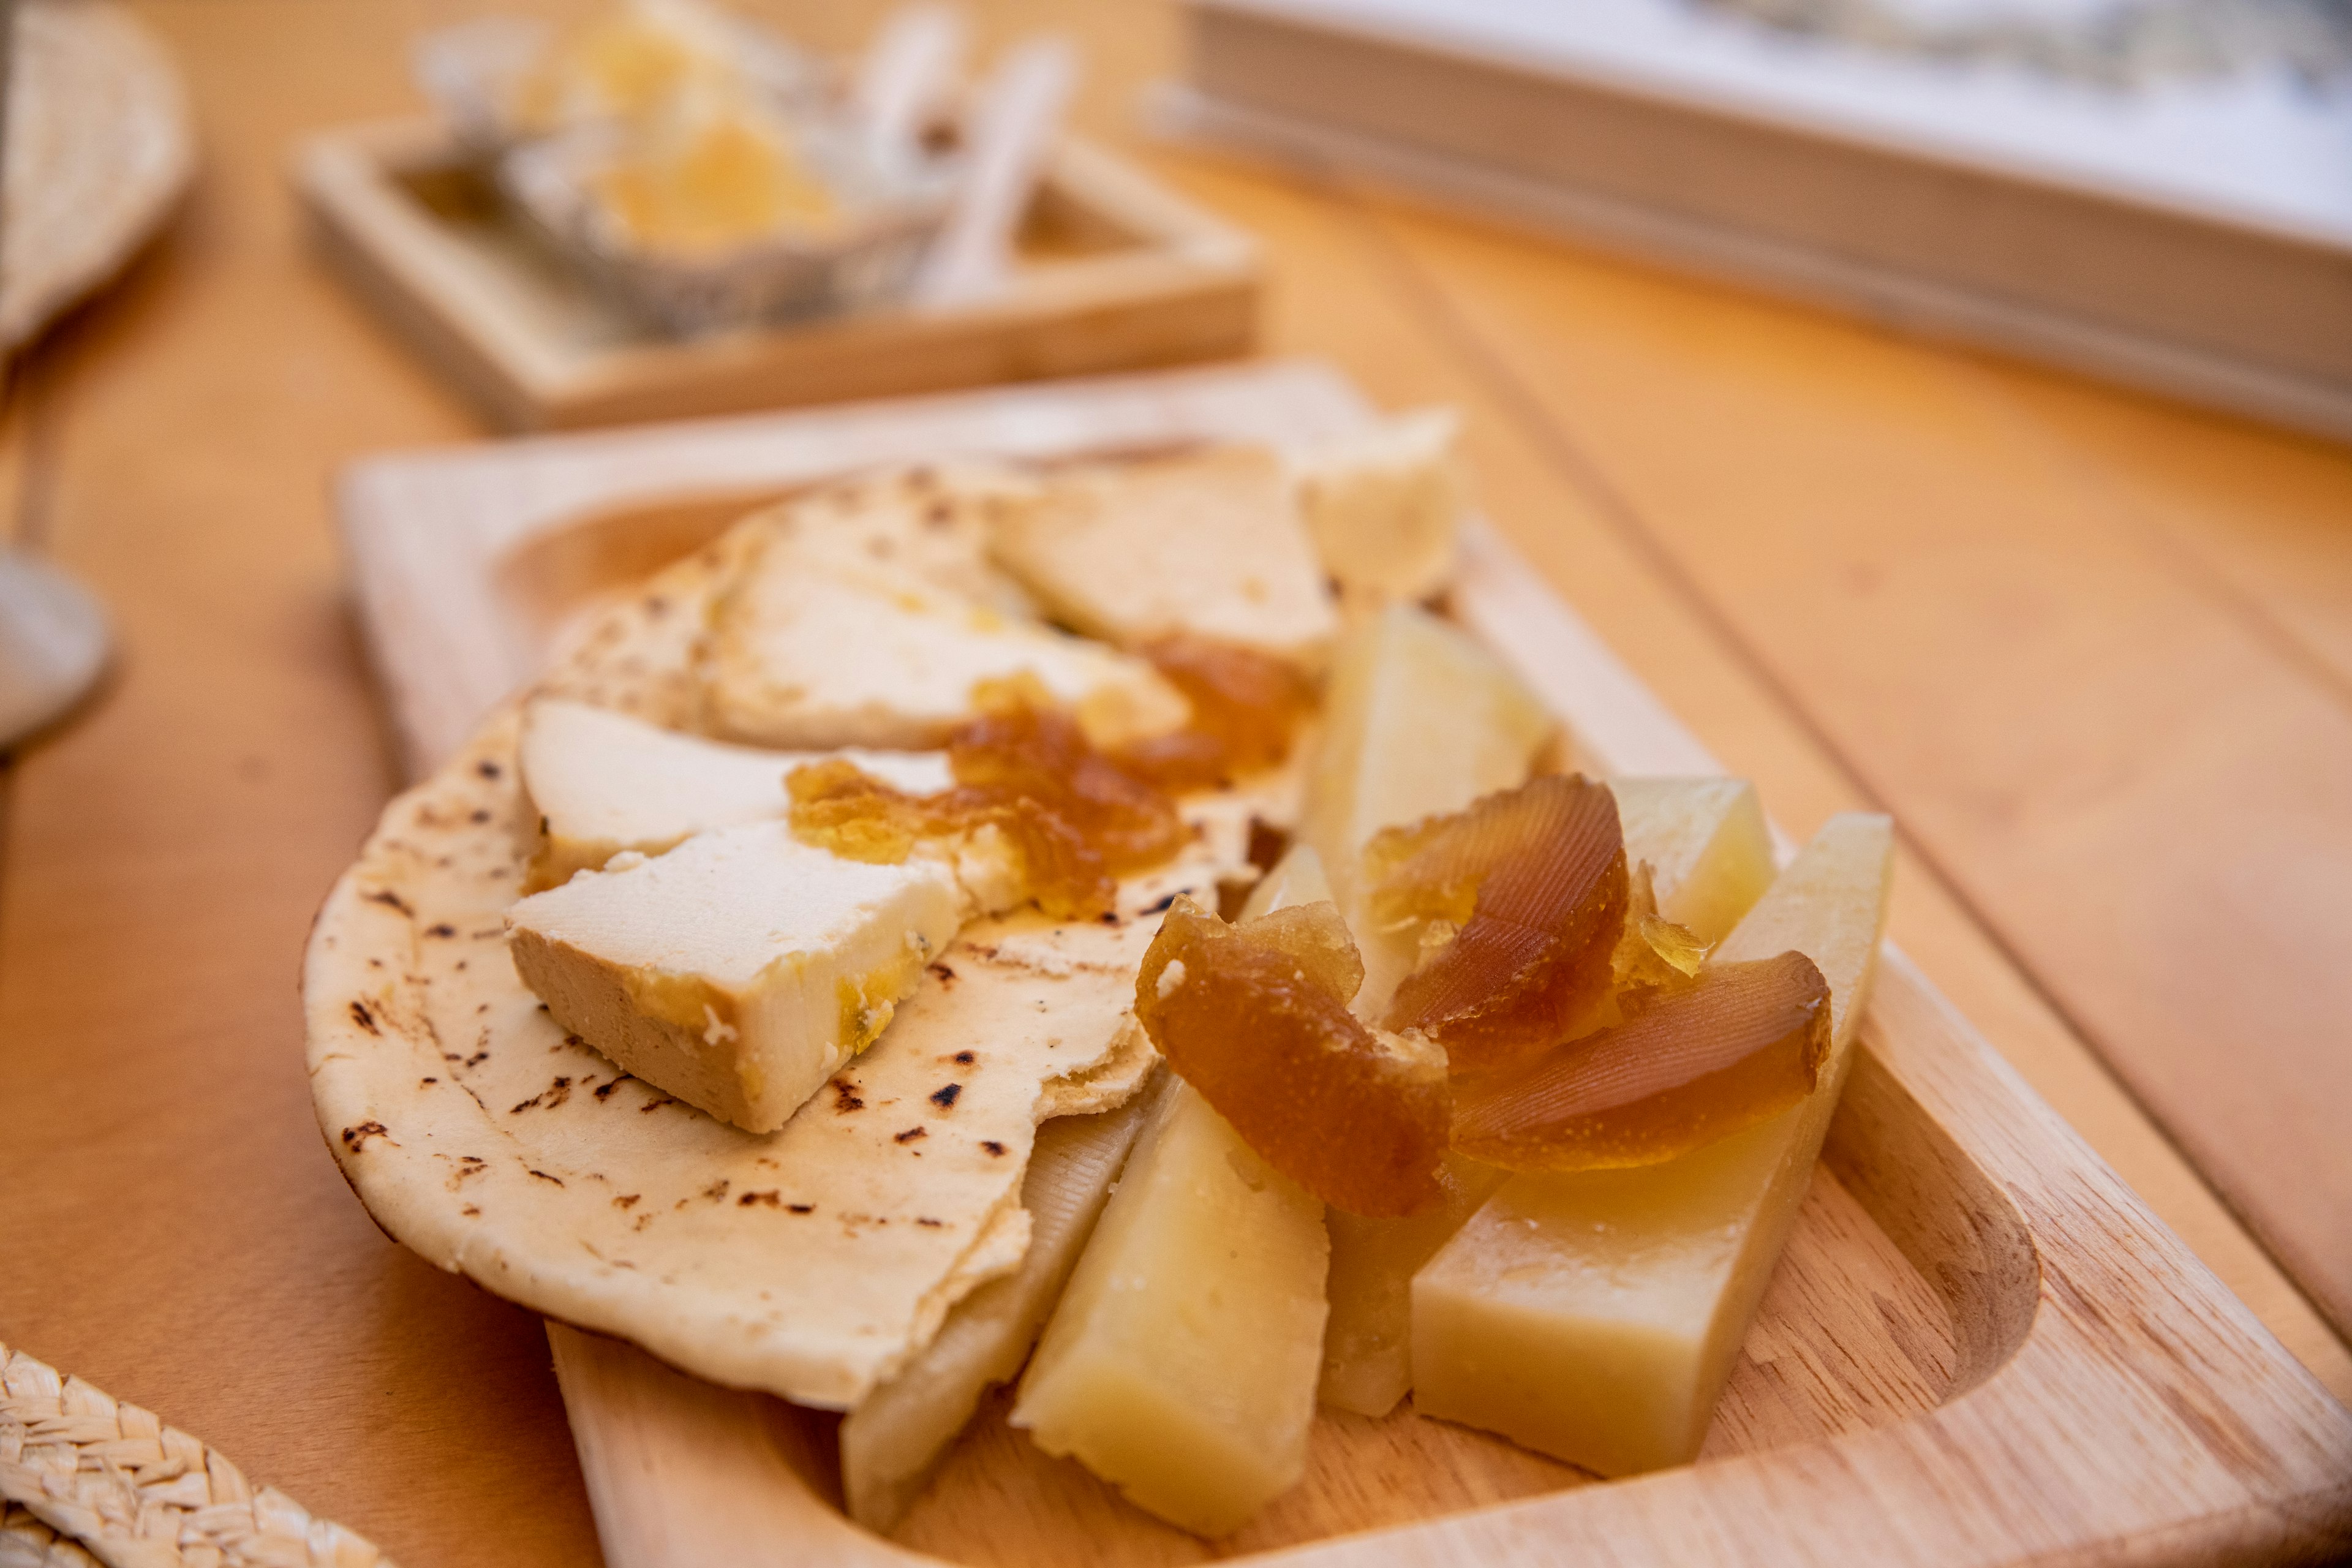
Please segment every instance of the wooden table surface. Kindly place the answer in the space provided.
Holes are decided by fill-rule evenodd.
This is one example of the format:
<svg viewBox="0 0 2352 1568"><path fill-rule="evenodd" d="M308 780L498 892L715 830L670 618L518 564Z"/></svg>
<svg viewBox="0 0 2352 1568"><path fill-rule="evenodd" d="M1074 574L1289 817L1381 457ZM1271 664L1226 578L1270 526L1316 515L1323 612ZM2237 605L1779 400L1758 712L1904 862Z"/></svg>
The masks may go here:
<svg viewBox="0 0 2352 1568"><path fill-rule="evenodd" d="M1286 178L1139 142L1134 94L1178 59L1170 6L1033 0L980 7L990 39L1051 22L1078 33L1092 68L1080 118L1266 241L1275 271L1265 346L1330 356L1384 404L1456 403L1488 510L1643 678L1801 834L1850 805L1893 811L1904 831L1892 933L1999 1047L2340 1399L2351 1392L2352 1242L2352 453L1641 269L1540 237L1416 209L1338 181ZM397 781L338 576L328 491L336 466L367 450L476 437L478 426L308 255L281 174L301 131L412 108L404 42L458 6L330 0L170 0L140 7L187 72L205 160L192 202L125 284L20 363L0 428L0 512L16 539L83 572L112 606L125 644L120 677L77 726L7 768L0 896L0 1338L151 1408L412 1564L593 1562L593 1536L538 1321L419 1263L378 1234L339 1179L310 1113L293 976L308 919ZM877 8L807 2L785 18L820 44L853 42Z"/></svg>

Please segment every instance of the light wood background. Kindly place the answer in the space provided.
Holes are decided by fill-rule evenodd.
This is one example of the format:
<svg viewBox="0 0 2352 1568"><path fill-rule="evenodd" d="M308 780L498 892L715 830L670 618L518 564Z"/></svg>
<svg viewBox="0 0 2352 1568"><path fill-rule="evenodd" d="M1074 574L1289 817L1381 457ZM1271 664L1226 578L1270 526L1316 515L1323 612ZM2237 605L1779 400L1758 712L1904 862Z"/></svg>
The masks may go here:
<svg viewBox="0 0 2352 1568"><path fill-rule="evenodd" d="M1146 0L1035 0L981 7L991 38L1051 21L1079 33L1092 68L1080 120L1268 243L1270 349L1329 354L1381 401L1459 403L1489 511L1644 679L1801 834L1849 804L1893 810L1906 836L1892 933L1960 1007L2339 1398L2351 1398L2352 1281L2352 454L1615 264L1556 242L1389 203L1374 194L1139 146L1129 110L1138 88L1177 58L1173 12ZM300 131L409 109L404 39L459 6L334 0L164 0L141 7L188 72L206 162L189 207L125 286L20 364L0 433L0 513L16 537L85 573L109 599L127 643L121 677L80 725L9 769L0 869L0 1337L155 1411L413 1564L593 1562L596 1550L538 1322L421 1265L378 1236L340 1182L310 1120L292 980L307 920L393 784L392 760L342 602L326 494L335 466L362 451L474 435L469 417L305 254L281 160ZM822 43L859 37L875 7L808 1L790 19Z"/></svg>

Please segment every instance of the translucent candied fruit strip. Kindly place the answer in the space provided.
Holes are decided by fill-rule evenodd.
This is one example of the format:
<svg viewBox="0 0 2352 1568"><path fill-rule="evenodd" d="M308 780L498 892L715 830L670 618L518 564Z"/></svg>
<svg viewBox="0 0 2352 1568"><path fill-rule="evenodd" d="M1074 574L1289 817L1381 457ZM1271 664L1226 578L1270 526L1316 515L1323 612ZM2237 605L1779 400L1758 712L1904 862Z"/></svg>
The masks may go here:
<svg viewBox="0 0 2352 1568"><path fill-rule="evenodd" d="M1095 849L1112 876L1129 874L1166 860L1185 844L1186 832L1173 799L1151 784L1132 775L1091 746L1076 720L1056 709L1022 705L982 713L950 737L948 760L959 787L950 797L973 808L1030 799L1061 818Z"/></svg>
<svg viewBox="0 0 2352 1568"><path fill-rule="evenodd" d="M1464 811L1377 835L1363 852L1373 917L1397 925L1418 920L1459 922L1460 931L1435 950L1398 988L1381 1024L1390 1030L1420 1029L1444 1047L1456 1071L1488 1070L1561 1040L1607 1005L1629 898L1629 876L1614 798L1606 787L1577 775L1553 775L1482 798Z"/></svg>
<svg viewBox="0 0 2352 1568"><path fill-rule="evenodd" d="M1664 919L1658 912L1651 866L1645 861L1635 865L1629 879L1629 899L1621 939L1612 958L1612 984L1620 1007L1652 993L1681 988L1697 977L1708 948L1685 928Z"/></svg>
<svg viewBox="0 0 2352 1568"><path fill-rule="evenodd" d="M1174 1071L1194 1088L1267 1163L1328 1205L1366 1216L1402 1215L1437 1200L1450 1121L1450 1094L1443 1054L1424 1037L1371 1030L1347 1008L1362 970L1336 905L1300 905L1233 927L1181 899L1170 910L1138 974L1136 1015Z"/></svg>
<svg viewBox="0 0 2352 1568"><path fill-rule="evenodd" d="M1297 724L1314 708L1315 691L1305 677L1287 662L1250 649L1188 635L1177 635L1150 643L1140 650L1189 700L1192 716L1186 729L1127 747L1117 754L1120 766L1130 773L1172 790L1208 787L1281 763L1289 752Z"/></svg>
<svg viewBox="0 0 2352 1568"><path fill-rule="evenodd" d="M1113 756L1094 749L1077 721L1058 707L1034 676L980 682L972 693L978 714L951 735L948 754L955 788L929 796L908 795L841 761L801 766L788 779L792 824L799 837L851 858L886 862L903 861L918 843L996 831L1019 857L1023 891L1055 918L1090 918L1111 909L1118 878L1162 863L1182 848L1189 837L1170 790L1213 782L1282 759L1297 720L1312 703L1312 692L1294 671L1265 657L1200 639L1176 638L1154 647L1153 656L1192 702L1193 721L1156 752L1148 747Z"/></svg>
<svg viewBox="0 0 2352 1568"><path fill-rule="evenodd" d="M1668 1160L1786 1110L1811 1094L1831 1045L1830 988L1811 960L1793 951L1771 959L1710 966L1687 988L1662 994L1620 1025L1564 1044L1535 1061L1456 1084L1453 1130L1454 1150L1482 1163L1519 1171L1568 1171L1646 1164Z"/></svg>
<svg viewBox="0 0 2352 1568"><path fill-rule="evenodd" d="M797 837L849 858L888 863L905 860L919 841L969 838L992 829L1013 849L1019 864L1021 892L1055 919L1091 919L1113 908L1117 876L1165 860L1186 841L1173 802L1116 769L1089 748L1075 722L1058 712L1024 708L989 714L959 731L950 750L956 787L926 797L906 794L840 760L800 766L786 777L791 823Z"/></svg>
<svg viewBox="0 0 2352 1568"><path fill-rule="evenodd" d="M847 859L885 864L904 862L919 839L935 832L935 821L923 798L905 793L841 758L793 767L784 778L794 836Z"/></svg>

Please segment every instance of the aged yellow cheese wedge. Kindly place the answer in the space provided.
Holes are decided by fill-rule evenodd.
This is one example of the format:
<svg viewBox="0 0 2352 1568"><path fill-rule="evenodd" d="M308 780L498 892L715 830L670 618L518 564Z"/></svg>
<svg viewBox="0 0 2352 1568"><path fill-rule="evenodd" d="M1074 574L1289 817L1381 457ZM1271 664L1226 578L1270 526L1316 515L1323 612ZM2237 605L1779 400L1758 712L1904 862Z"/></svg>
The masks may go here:
<svg viewBox="0 0 2352 1568"><path fill-rule="evenodd" d="M1108 1196L1156 1099L1147 1092L1115 1110L1093 1115L1057 1118L1039 1128L1020 1199L1032 1223L1029 1246L1017 1270L982 1287L952 1309L931 1344L849 1414L838 1431L843 1479L849 1512L859 1523L881 1532L893 1528L922 1490L938 1462L967 1424L985 1390L1015 1375L1097 1222Z"/></svg>
<svg viewBox="0 0 2352 1568"><path fill-rule="evenodd" d="M1651 864L1659 914L1710 945L1721 942L1772 884L1776 870L1771 839L1754 785L1743 779L1628 777L1608 781L1617 801L1629 861Z"/></svg>
<svg viewBox="0 0 2352 1568"><path fill-rule="evenodd" d="M562 1025L631 1073L719 1119L755 1132L779 1128L835 1071L878 1037L932 958L958 934L966 903L953 875L940 863L913 858L900 866L855 862L799 842L784 822L765 822L708 832L657 858L629 854L516 903L506 919L514 969Z"/></svg>
<svg viewBox="0 0 2352 1568"><path fill-rule="evenodd" d="M1720 960L1760 959L1793 949L1811 956L1831 986L1832 1051L1815 1093L1791 1110L1668 1163L1631 1169L1512 1177L1414 1279L1412 1309L1413 1391L1418 1411L1499 1432L1528 1447L1609 1476L1653 1469L1693 1459L1801 1200L1847 1068L1882 931L1891 859L1891 826L1885 817L1850 813L1828 822L1717 951Z"/></svg>
<svg viewBox="0 0 2352 1568"><path fill-rule="evenodd" d="M1507 1173L1451 1156L1443 1177L1447 1197L1433 1210L1401 1219L1369 1219L1331 1210L1327 1216L1332 1248L1330 1309L1319 1397L1324 1403L1368 1415L1386 1415L1412 1385L1411 1281L1507 1177ZM1742 780L1710 778L1613 779L1629 859L1651 864L1661 914L1717 942L1762 894L1774 878L1770 839L1752 785Z"/></svg>
<svg viewBox="0 0 2352 1568"><path fill-rule="evenodd" d="M1400 416L1356 435L1292 454L1290 464L1298 504L1327 572L1350 610L1425 599L1443 590L1454 571L1458 526L1469 504L1466 483L1454 454L1460 418L1452 409L1432 408Z"/></svg>
<svg viewBox="0 0 2352 1568"><path fill-rule="evenodd" d="M1365 1218L1331 1207L1325 1215L1331 1250L1328 1319L1318 1394L1319 1402L1370 1416L1386 1415L1411 1386L1411 1287L1413 1277L1508 1177L1509 1173L1449 1153L1439 1176L1445 1196L1435 1207L1403 1218Z"/></svg>
<svg viewBox="0 0 2352 1568"><path fill-rule="evenodd" d="M1177 1082L1144 1134L1038 1346L1011 1418L1049 1453L1076 1458L1152 1514L1206 1537L1230 1533L1303 1475L1323 1334L1328 1254L1321 1204L1264 1162L1191 1087Z"/></svg>
<svg viewBox="0 0 2352 1568"><path fill-rule="evenodd" d="M1040 1343L1012 1418L1049 1453L1076 1458L1153 1514L1206 1536L1227 1534L1303 1475L1323 1332L1327 1251L1322 1204L1265 1163L1195 1091L1174 1081L1129 1166ZM1295 846L1254 890L1244 918L1329 897L1312 848Z"/></svg>
<svg viewBox="0 0 2352 1568"><path fill-rule="evenodd" d="M1309 777L1299 837L1316 849L1367 964L1367 979L1354 1004L1359 1014L1376 1015L1412 964L1416 950L1410 937L1375 930L1358 907L1359 856L1364 843L1382 828L1462 808L1481 795L1521 784L1557 728L1538 700L1493 657L1458 630L1412 605L1395 605L1350 631L1339 643L1326 703L1324 736Z"/></svg>
<svg viewBox="0 0 2352 1568"><path fill-rule="evenodd" d="M1082 632L1130 647L1181 632L1244 647L1311 668L1322 666L1339 626L1325 574L1293 500L1278 457L1265 448L1234 445L1125 463L1076 468L1045 474L1026 497L1010 497L993 511L995 557L1059 618Z"/></svg>

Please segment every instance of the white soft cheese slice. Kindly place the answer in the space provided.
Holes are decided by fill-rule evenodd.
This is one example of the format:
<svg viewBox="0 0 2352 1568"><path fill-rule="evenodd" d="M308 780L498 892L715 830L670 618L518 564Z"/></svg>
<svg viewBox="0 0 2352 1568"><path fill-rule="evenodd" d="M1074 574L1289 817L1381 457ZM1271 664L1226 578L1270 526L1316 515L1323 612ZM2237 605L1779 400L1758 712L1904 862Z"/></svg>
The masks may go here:
<svg viewBox="0 0 2352 1568"><path fill-rule="evenodd" d="M934 748L975 713L975 688L984 683L1030 677L1073 710L1096 743L1106 746L1180 728L1189 717L1189 704L1149 663L1106 647L1013 618L887 563L841 561L826 552L795 548L790 534L763 541L714 610L700 664L706 722L717 733L752 743L785 747Z"/></svg>
<svg viewBox="0 0 2352 1568"><path fill-rule="evenodd" d="M1441 408L1418 411L1391 419L1370 430L1292 454L1291 468L1298 505L1325 571L1349 606L1427 599L1444 588L1455 570L1457 526L1470 506L1466 483L1454 452L1460 421L1453 410Z"/></svg>
<svg viewBox="0 0 2352 1568"><path fill-rule="evenodd" d="M784 752L734 746L663 729L631 716L566 699L544 697L525 709L520 751L520 774L540 834L525 889L534 891L562 884L579 870L598 868L624 851L656 856L700 832L781 817L787 807L784 776L795 766L833 757L842 757L897 787L920 795L944 790L953 782L943 752Z"/></svg>
<svg viewBox="0 0 2352 1568"><path fill-rule="evenodd" d="M779 1127L833 1074L879 1035L931 957L957 935L966 906L951 871L929 859L883 866L845 859L799 842L781 821L703 833L659 858L629 856L516 903L506 919L516 971L562 1025L635 1076L720 1119L756 1132Z"/></svg>
<svg viewBox="0 0 2352 1568"><path fill-rule="evenodd" d="M1110 466L1078 468L1049 475L1029 497L1011 499L996 513L992 540L997 557L1056 616L1083 632L1132 647L1179 632L1235 644L1314 668L1323 662L1339 625L1321 564L1303 527L1278 457L1260 447L1227 447Z"/></svg>

